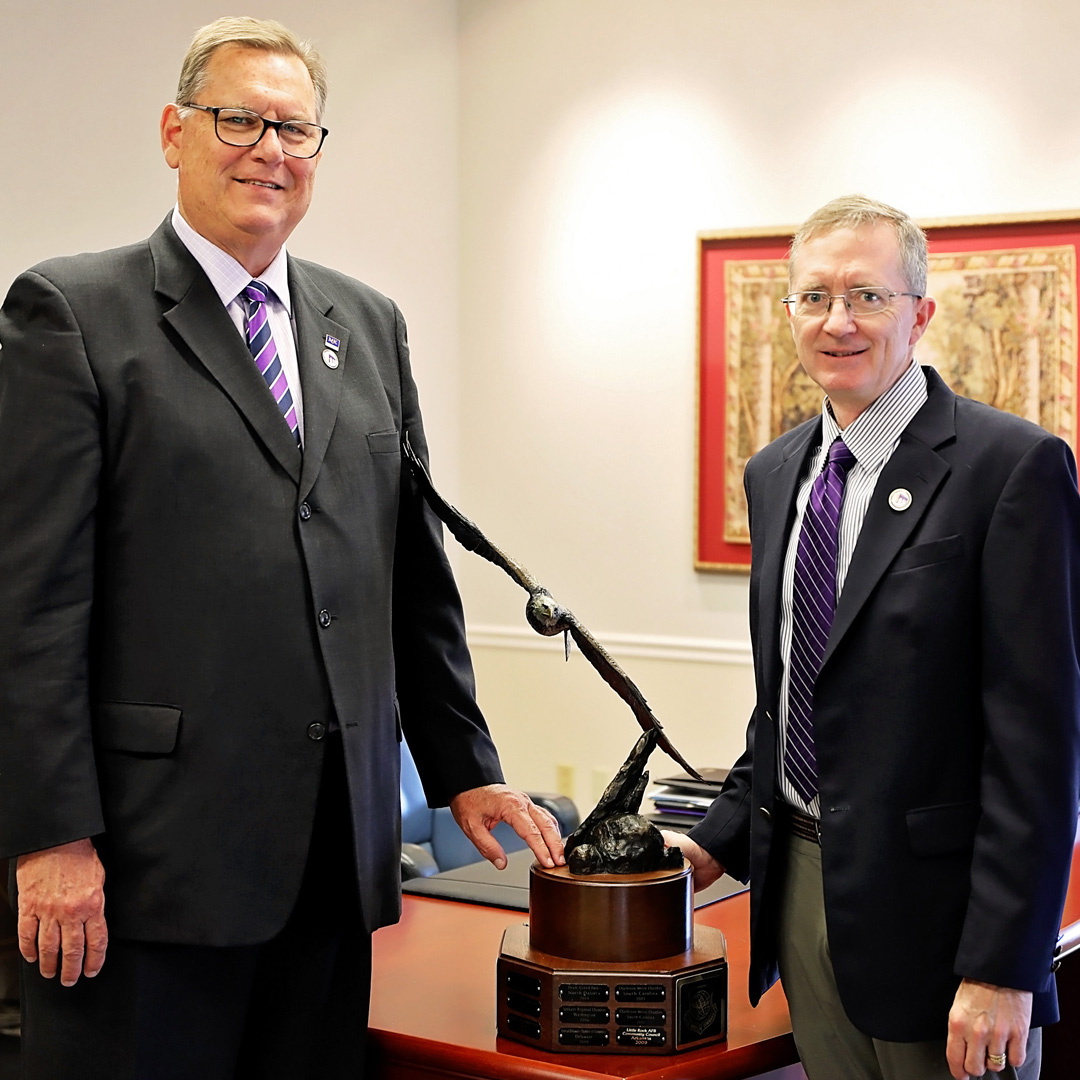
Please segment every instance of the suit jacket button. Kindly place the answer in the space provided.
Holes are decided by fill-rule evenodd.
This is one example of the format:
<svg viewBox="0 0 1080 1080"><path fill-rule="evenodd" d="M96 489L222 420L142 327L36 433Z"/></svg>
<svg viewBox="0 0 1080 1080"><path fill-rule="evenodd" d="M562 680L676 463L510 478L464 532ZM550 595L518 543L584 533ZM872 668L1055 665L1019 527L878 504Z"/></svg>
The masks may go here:
<svg viewBox="0 0 1080 1080"><path fill-rule="evenodd" d="M305 501L300 504L298 511L299 516L302 521L306 521L310 519L312 512L310 505Z"/></svg>
<svg viewBox="0 0 1080 1080"><path fill-rule="evenodd" d="M767 820L771 820L772 815L768 809L761 805L758 809L760 814Z"/></svg>
<svg viewBox="0 0 1080 1080"><path fill-rule="evenodd" d="M325 737L327 729L325 725L319 722L314 722L309 725L307 729L307 737L313 741L320 741Z"/></svg>
<svg viewBox="0 0 1080 1080"><path fill-rule="evenodd" d="M318 622L321 628L325 628L329 627L332 620L332 617L330 613L327 609L322 609L318 614Z"/></svg>

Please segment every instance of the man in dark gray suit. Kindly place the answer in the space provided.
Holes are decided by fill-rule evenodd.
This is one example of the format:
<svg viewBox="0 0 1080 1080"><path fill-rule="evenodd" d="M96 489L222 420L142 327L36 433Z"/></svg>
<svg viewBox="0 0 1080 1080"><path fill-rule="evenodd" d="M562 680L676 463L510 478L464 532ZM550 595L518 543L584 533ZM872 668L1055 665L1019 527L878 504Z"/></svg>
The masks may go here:
<svg viewBox="0 0 1080 1080"><path fill-rule="evenodd" d="M780 973L800 1054L812 1080L922 1080L994 1073L1038 1075L1038 1027L1058 1018L1052 966L1076 829L1080 730L1080 501L1074 457L1065 443L1034 424L953 394L933 369L919 367L913 354L936 309L926 292L927 238L906 213L855 195L824 206L801 227L792 245L786 303L799 361L826 395L820 415L782 436L751 459L745 472L753 551L750 609L757 698L744 753L702 823L678 838L704 886L726 869L751 884L751 998L755 1002Z"/></svg>
<svg viewBox="0 0 1080 1080"><path fill-rule="evenodd" d="M322 145L326 75L316 53L277 23L225 18L197 32L160 130L166 163L178 171L178 206L146 243L41 264L14 282L0 316L0 855L17 856L19 938L24 960L24 1056L28 1077L359 1077L362 1067L372 931L400 915L398 745L404 727L432 804L448 803L485 858L505 862L488 828L508 820L546 866L562 860L554 819L506 785L474 694L460 605L436 524L423 506L399 457L403 434L427 457L402 316L390 300L345 275L287 256L283 245L308 208Z"/></svg>

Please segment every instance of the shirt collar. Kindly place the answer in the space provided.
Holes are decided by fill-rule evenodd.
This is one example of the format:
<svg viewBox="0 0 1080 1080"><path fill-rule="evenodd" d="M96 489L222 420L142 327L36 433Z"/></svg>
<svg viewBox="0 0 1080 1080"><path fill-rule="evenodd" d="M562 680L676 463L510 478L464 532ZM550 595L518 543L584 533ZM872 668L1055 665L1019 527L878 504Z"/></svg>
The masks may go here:
<svg viewBox="0 0 1080 1080"><path fill-rule="evenodd" d="M822 446L827 449L836 438L841 436L861 467L872 467L878 464L895 444L912 419L926 401L928 396L926 374L914 360L897 382L866 409L842 432L833 415L828 398L824 400L822 410Z"/></svg>
<svg viewBox="0 0 1080 1080"><path fill-rule="evenodd" d="M204 271L225 306L231 304L252 280L251 274L230 255L197 232L183 217L177 204L172 212L171 223L179 238ZM277 255L259 278L273 293L291 318L291 300L288 282L287 250L282 246Z"/></svg>

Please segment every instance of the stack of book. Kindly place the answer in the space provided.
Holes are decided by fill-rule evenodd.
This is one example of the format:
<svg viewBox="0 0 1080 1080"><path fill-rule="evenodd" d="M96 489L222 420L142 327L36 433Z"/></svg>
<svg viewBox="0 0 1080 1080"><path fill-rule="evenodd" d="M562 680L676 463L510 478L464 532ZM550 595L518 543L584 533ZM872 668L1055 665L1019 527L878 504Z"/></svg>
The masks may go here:
<svg viewBox="0 0 1080 1080"><path fill-rule="evenodd" d="M682 772L656 780L659 786L646 793L646 798L653 801L654 811L644 815L658 827L686 832L702 819L730 770L721 768L704 768L699 771L708 783L703 783Z"/></svg>

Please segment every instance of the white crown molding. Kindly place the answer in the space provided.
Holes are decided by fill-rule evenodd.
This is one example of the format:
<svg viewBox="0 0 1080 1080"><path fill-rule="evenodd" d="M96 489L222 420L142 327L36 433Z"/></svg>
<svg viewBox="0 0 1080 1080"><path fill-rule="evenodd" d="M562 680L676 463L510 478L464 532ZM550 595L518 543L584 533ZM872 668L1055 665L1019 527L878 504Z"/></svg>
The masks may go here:
<svg viewBox="0 0 1080 1080"><path fill-rule="evenodd" d="M750 642L729 640L603 632L596 637L614 657L629 657L659 660L747 666L753 666ZM467 634L470 647L524 650L564 650L562 635L546 638L525 627L496 625L468 625Z"/></svg>

